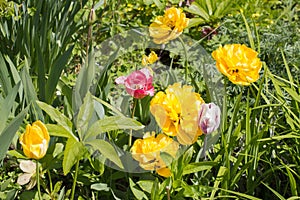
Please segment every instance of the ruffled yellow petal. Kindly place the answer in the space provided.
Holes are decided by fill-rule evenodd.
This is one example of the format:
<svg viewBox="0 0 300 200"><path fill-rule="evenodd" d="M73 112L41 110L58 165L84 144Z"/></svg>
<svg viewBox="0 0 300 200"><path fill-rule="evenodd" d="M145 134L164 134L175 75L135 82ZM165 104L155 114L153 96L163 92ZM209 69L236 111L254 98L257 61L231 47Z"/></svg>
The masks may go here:
<svg viewBox="0 0 300 200"><path fill-rule="evenodd" d="M146 170L156 170L156 171L166 167L166 164L160 156L160 152L165 152L169 154L174 158L176 155L177 151L179 147L178 143L164 134L158 134L156 138L154 134L152 134L152 135L146 138L141 139L137 139L134 143L131 149L132 155L134 159L138 161L141 167ZM171 163L167 163L168 165Z"/></svg>
<svg viewBox="0 0 300 200"><path fill-rule="evenodd" d="M171 85L166 89L165 93L161 92L157 93L152 100L150 104L150 110L156 121L164 133L170 136L176 136L179 142L184 145L188 145L193 143L197 140L198 136L202 134L201 130L198 126L198 114L202 104L204 103L203 99L201 98L199 94L192 91L193 87L185 85L182 87L180 83L176 83Z"/></svg>
<svg viewBox="0 0 300 200"><path fill-rule="evenodd" d="M153 41L158 44L162 44L174 39L175 39L184 31L182 30L188 26L188 24L189 20L182 11L183 10L179 9L173 7L166 10L164 16L158 16L154 21L149 27L150 36L153 37Z"/></svg>
<svg viewBox="0 0 300 200"><path fill-rule="evenodd" d="M216 66L219 71L223 74L228 77L229 80L235 84L244 85L250 85L250 83L257 81L259 77L259 73L262 67L262 63L258 57L257 58L258 53L252 49L240 44L230 44L223 47L221 46L216 50L212 52L212 56L216 61Z"/></svg>

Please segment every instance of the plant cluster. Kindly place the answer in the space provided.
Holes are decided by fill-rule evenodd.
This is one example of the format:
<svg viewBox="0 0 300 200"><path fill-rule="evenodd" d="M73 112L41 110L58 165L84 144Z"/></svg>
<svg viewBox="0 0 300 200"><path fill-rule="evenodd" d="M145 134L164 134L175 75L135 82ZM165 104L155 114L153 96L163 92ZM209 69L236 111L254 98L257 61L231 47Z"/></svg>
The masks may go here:
<svg viewBox="0 0 300 200"><path fill-rule="evenodd" d="M151 199L155 200L190 199L300 199L300 151L299 147L300 129L300 56L300 28L299 23L300 5L296 0L280 1L256 0L230 1L226 0L139 0L104 1L84 0L12 1L0 0L0 161L0 199Z"/></svg>

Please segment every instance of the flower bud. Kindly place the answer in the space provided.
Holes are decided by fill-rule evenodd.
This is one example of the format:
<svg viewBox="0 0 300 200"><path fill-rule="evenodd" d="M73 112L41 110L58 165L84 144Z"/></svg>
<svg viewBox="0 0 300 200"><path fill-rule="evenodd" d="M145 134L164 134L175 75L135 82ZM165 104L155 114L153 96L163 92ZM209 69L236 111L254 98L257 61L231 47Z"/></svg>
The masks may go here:
<svg viewBox="0 0 300 200"><path fill-rule="evenodd" d="M29 158L38 159L40 159L44 157L48 148L48 146L50 138L49 134L44 124L40 121L35 121L32 125L28 124L26 127L26 131L20 137L20 143L22 146L24 154Z"/></svg>
<svg viewBox="0 0 300 200"><path fill-rule="evenodd" d="M221 112L219 107L213 103L208 103L210 104L202 104L199 112L198 125L204 134L209 134L216 130L219 126L220 122L220 118Z"/></svg>

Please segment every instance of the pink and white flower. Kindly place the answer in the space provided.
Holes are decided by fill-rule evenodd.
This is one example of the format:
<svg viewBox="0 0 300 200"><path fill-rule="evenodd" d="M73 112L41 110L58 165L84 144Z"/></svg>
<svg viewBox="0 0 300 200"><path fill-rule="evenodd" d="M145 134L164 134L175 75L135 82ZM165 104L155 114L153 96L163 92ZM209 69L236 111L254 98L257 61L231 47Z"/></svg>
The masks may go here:
<svg viewBox="0 0 300 200"><path fill-rule="evenodd" d="M115 81L117 84L121 84L125 86L127 92L132 96L137 99L141 99L148 95L153 97L154 93L153 80L152 72L148 68L144 68L133 72L130 74L131 75L118 77Z"/></svg>
<svg viewBox="0 0 300 200"><path fill-rule="evenodd" d="M209 103L207 104L202 104L199 112L198 125L204 134L209 134L216 130L219 126L220 122L220 118L221 112L219 107L213 103Z"/></svg>

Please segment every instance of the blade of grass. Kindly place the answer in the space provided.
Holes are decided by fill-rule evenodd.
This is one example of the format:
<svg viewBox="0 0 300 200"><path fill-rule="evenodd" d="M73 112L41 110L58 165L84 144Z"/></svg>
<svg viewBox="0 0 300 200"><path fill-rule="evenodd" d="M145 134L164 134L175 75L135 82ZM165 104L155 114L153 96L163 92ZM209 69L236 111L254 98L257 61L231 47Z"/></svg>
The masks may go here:
<svg viewBox="0 0 300 200"><path fill-rule="evenodd" d="M274 194L281 200L287 200L285 198L276 191L269 186L263 182L260 182L271 191L274 193L272 194Z"/></svg>

